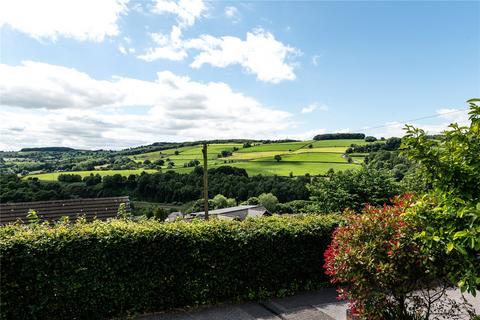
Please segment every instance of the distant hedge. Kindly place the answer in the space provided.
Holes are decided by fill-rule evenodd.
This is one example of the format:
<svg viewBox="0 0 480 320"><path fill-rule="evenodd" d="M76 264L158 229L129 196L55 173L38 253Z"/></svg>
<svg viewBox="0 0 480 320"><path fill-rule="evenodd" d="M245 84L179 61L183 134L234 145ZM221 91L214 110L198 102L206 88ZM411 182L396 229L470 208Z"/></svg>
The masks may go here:
<svg viewBox="0 0 480 320"><path fill-rule="evenodd" d="M31 227L11 226L0 227L1 297L1 319L96 319L141 312L155 311L189 305L241 300L262 299L268 296L281 295L299 290L318 288L327 281L322 269L324 252L330 241L330 236L338 221L332 216L303 216L299 217L272 217L240 222L213 221L207 222L180 222L167 224L149 220L137 222L114 220L107 222L60 224L52 227L38 226Z"/></svg>
<svg viewBox="0 0 480 320"><path fill-rule="evenodd" d="M365 134L361 133L331 133L329 134L321 134L314 136L313 140L328 140L347 139L365 139Z"/></svg>

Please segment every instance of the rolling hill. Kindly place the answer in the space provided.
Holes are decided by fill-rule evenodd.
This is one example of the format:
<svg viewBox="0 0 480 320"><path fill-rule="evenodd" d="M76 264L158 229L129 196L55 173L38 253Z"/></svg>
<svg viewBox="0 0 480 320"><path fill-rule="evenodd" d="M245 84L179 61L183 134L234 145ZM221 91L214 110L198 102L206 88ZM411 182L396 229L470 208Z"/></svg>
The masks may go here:
<svg viewBox="0 0 480 320"><path fill-rule="evenodd" d="M208 168L218 167L224 165L243 168L251 175L261 174L266 175L292 175L296 176L308 174L315 175L323 175L330 169L337 171L359 168L366 154L354 154L350 160L344 156L346 149L352 144L362 145L368 143L361 139L339 139L337 140L323 140L293 141L277 143L267 143L255 142L250 146L239 143L213 143L208 145ZM202 161L202 144L177 147L156 151L127 155L132 160L138 163L153 162L160 160L164 161L160 171L165 172L170 170L180 173L191 172L195 167L187 165L194 160ZM143 171L150 172L155 172L155 170L139 169L129 170L101 170L60 172L63 173L73 173L85 176L91 173L98 173L102 175L111 175L117 173L124 175L138 174ZM36 177L42 180L56 180L60 173L42 173L30 175L28 177ZM275 158L276 154L282 158L278 162Z"/></svg>

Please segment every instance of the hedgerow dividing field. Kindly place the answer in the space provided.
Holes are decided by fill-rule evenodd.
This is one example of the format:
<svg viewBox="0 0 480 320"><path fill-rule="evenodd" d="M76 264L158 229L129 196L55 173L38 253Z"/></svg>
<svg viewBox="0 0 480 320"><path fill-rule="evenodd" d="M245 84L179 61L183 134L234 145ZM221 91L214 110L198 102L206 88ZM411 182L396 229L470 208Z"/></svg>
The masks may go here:
<svg viewBox="0 0 480 320"><path fill-rule="evenodd" d="M77 174L83 177L88 176L91 174L98 174L101 176L111 176L115 174L119 174L125 176L133 174L139 175L143 172L152 173L157 172L157 170L141 169L133 169L129 170L103 170L81 171L60 172L48 173L44 173L29 175L26 177L37 178L40 180L49 181L57 181L60 174Z"/></svg>
<svg viewBox="0 0 480 320"><path fill-rule="evenodd" d="M288 175L292 174L296 176L305 174L318 175L324 174L330 169L337 171L349 169L357 169L366 154L353 154L353 163L348 163L347 159L343 156L347 147L353 144L366 144L364 140L348 139L336 140L304 141L281 143L260 144L245 148L240 144L208 144L208 164L209 168L227 165L246 169L249 175L261 174L266 175ZM162 173L171 170L180 173L189 173L195 168L184 165L193 160L203 161L201 145L191 146L152 152L129 156L135 162L142 163L146 160L153 162L160 159L164 160L165 164L161 169ZM86 176L92 173L98 173L103 176L117 174L127 176L131 174L139 174L143 171L148 172L158 172L155 170L134 169L130 170L105 170L47 173L30 175L29 177L36 177L42 180L57 180L59 173L72 173ZM222 151L232 152L232 156L224 157L218 157ZM280 155L281 161L275 161L275 155ZM168 167L169 163L173 163L172 167Z"/></svg>

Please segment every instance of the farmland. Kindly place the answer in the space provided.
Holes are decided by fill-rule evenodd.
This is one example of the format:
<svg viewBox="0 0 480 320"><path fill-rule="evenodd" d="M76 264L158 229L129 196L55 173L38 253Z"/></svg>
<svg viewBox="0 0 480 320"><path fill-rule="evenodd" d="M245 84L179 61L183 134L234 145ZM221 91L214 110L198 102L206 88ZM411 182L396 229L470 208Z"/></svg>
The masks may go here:
<svg viewBox="0 0 480 320"><path fill-rule="evenodd" d="M246 169L249 175L263 174L268 175L288 175L292 174L296 176L305 174L320 175L331 169L338 171L358 168L363 159L360 153L350 164L343 155L347 147L353 144L366 144L363 140L347 139L343 140L305 141L281 143L260 144L247 147L237 144L217 144L209 145L208 154L208 167L217 167L223 165L228 165ZM173 149L155 153L141 155L141 159L148 159L152 161L161 156L174 163L172 170L179 172L190 172L193 168L185 168L183 164L191 160L202 160L201 146L186 149L178 148L178 156ZM233 153L226 157L219 157L219 153L225 150ZM275 158L276 154L282 158L278 162Z"/></svg>
<svg viewBox="0 0 480 320"><path fill-rule="evenodd" d="M224 165L245 169L249 175L291 175L298 176L307 174L316 175L322 175L330 169L337 171L359 168L365 154L355 154L350 164L344 155L346 148L352 144L364 145L364 140L348 139L340 139L342 140L300 141L280 143L268 143L264 144L258 143L247 146L237 143L217 143L208 145L208 167L214 168ZM93 173L98 173L102 176L117 174L127 176L131 174L139 174L143 171L148 172L167 171L171 170L180 173L187 173L193 170L195 166L188 166L189 162L196 160L202 163L202 145L196 145L131 155L127 157L139 166L161 160L161 165L156 169L99 170L100 166L96 170L53 172L55 173L39 173L28 176L50 181L56 180L61 173L75 173L83 177ZM278 161L274 157L278 155L282 159ZM222 150L226 156L222 156Z"/></svg>
<svg viewBox="0 0 480 320"><path fill-rule="evenodd" d="M103 177L104 176L110 176L116 174L120 174L124 176L127 176L131 174L140 174L144 171L150 173L156 172L156 170L142 169L134 169L132 170L102 170L80 171L60 172L46 173L42 173L29 175L28 177L37 178L40 180L49 181L57 181L60 174L75 174L79 175L83 177L89 176L91 174L98 174Z"/></svg>

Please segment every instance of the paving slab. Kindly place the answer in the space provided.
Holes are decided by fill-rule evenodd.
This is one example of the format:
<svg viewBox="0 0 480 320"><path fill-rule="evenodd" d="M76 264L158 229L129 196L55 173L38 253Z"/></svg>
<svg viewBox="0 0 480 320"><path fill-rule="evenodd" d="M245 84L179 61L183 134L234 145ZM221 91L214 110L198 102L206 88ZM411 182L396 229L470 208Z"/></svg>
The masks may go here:
<svg viewBox="0 0 480 320"><path fill-rule="evenodd" d="M337 293L335 288L325 288L320 290L312 292L301 293L291 296L283 298L275 298L270 300L285 309L304 307L338 302L337 297Z"/></svg>
<svg viewBox="0 0 480 320"><path fill-rule="evenodd" d="M171 313L162 313L146 314L138 317L138 319L147 320L223 320L227 319L232 320L279 320L278 318L259 317L250 314L241 307L243 306L225 305L218 306L188 311L179 311Z"/></svg>
<svg viewBox="0 0 480 320"><path fill-rule="evenodd" d="M274 313L265 308L263 305L256 303L248 303L243 305L242 304L241 308L256 319L259 320L282 320L281 318Z"/></svg>
<svg viewBox="0 0 480 320"><path fill-rule="evenodd" d="M331 288L307 293L301 293L290 297L282 298L276 298L261 302L252 302L240 304L227 304L183 310L166 313L145 314L136 318L140 320L346 320L346 314L347 304L336 299L337 295L335 289ZM473 306L478 314L480 312L480 294L476 297L466 294L466 298ZM458 301L462 298L459 290L448 290L448 296Z"/></svg>
<svg viewBox="0 0 480 320"><path fill-rule="evenodd" d="M200 312L190 313L188 314L195 320L223 320L227 319L232 320L257 320L257 318L251 315L245 311L240 307L236 306L226 305L227 306L222 306L214 308L207 309Z"/></svg>
<svg viewBox="0 0 480 320"><path fill-rule="evenodd" d="M274 299L277 301L273 301L273 300L261 303L262 306L276 314L282 319L287 320L305 320L309 319L328 320L334 320L334 319L319 309L307 304L301 303L301 305L295 304L290 303L288 307L283 304L278 302L283 302L282 300Z"/></svg>
<svg viewBox="0 0 480 320"><path fill-rule="evenodd" d="M228 320L332 320L341 319L345 314L345 309L334 305L340 303L335 299L336 294L335 290L327 289L315 292L300 294L291 297L274 299L257 303L253 302L241 304L225 304L223 305L176 311L168 313L161 313L145 314L136 318L140 320Z"/></svg>
<svg viewBox="0 0 480 320"><path fill-rule="evenodd" d="M346 302L337 301L337 302L318 305L314 305L314 307L333 318L333 319L340 320L346 320L347 304Z"/></svg>

